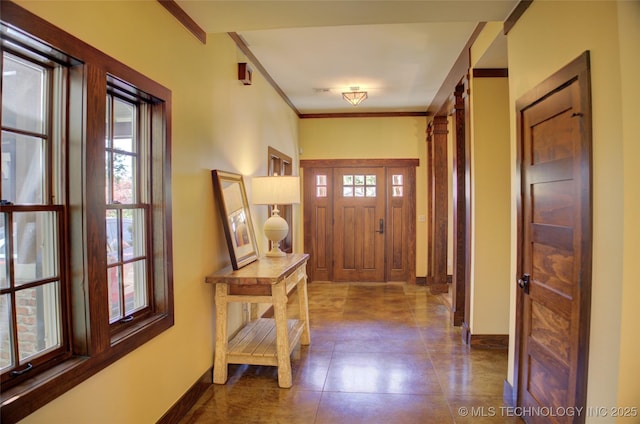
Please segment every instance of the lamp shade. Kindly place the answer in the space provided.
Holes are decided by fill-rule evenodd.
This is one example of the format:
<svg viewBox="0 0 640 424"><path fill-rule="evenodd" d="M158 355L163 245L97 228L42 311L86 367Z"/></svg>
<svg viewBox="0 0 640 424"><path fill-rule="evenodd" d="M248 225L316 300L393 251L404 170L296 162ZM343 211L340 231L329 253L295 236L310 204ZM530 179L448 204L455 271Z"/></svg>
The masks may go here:
<svg viewBox="0 0 640 424"><path fill-rule="evenodd" d="M296 176L269 176L265 177L252 177L252 201L254 204L267 205L283 205L300 203L300 179Z"/></svg>
<svg viewBox="0 0 640 424"><path fill-rule="evenodd" d="M268 257L280 257L285 256L285 252L280 249L279 244L287 235L289 231L289 227L287 221L279 215L278 205L284 205L300 203L300 186L299 177L293 176L269 176L267 177L256 177L252 178L252 200L254 204L269 205L273 205L272 214L265 223L263 229L266 236L272 242L271 249L266 255Z"/></svg>

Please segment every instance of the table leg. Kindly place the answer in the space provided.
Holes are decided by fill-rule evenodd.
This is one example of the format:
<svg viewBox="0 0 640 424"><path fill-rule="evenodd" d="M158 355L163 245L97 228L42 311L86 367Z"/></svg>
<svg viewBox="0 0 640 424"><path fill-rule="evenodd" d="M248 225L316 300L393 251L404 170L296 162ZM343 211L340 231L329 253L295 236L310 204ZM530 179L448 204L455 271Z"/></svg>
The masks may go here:
<svg viewBox="0 0 640 424"><path fill-rule="evenodd" d="M287 322L287 303L286 288L284 280L272 286L272 292L275 324L276 330L276 340L278 371L278 379L279 387L284 388L290 388L292 385L292 379Z"/></svg>
<svg viewBox="0 0 640 424"><path fill-rule="evenodd" d="M228 343L227 324L227 305L228 285L224 283L218 283L216 286L215 300L216 310L216 336L214 362L213 377L214 384L225 384L227 380L228 367L227 362L227 347Z"/></svg>
<svg viewBox="0 0 640 424"><path fill-rule="evenodd" d="M304 276L300 281L297 286L299 306L299 313L300 319L304 324L303 331L301 337L301 345L310 345L310 331L309 322L308 303L307 280L306 272Z"/></svg>

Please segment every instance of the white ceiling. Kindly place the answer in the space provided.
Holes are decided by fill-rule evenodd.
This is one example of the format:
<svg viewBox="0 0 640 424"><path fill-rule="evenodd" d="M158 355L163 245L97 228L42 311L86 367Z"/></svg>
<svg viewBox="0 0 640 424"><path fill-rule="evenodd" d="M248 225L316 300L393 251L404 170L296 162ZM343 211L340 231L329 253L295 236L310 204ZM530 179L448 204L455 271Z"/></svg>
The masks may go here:
<svg viewBox="0 0 640 424"><path fill-rule="evenodd" d="M366 0L344 1L323 0L255 1L228 1L176 0L179 6L207 33L236 32L243 38L251 52L300 113L401 112L425 112L478 24L485 21L505 21L519 0L448 0L372 1ZM482 67L506 67L506 41L503 37L498 39L481 63ZM369 98L355 108L342 99L341 92L349 90L357 86L362 91L368 91Z"/></svg>

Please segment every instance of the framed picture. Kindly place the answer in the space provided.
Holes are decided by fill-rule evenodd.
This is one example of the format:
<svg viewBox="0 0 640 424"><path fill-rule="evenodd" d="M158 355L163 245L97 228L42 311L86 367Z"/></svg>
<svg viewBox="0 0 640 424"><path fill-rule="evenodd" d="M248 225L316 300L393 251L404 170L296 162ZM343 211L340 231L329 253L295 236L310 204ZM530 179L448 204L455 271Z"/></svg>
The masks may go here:
<svg viewBox="0 0 640 424"><path fill-rule="evenodd" d="M222 220L233 269L236 270L258 259L257 246L252 222L243 179L240 174L216 170L212 170L212 177L214 189L214 197L219 209Z"/></svg>

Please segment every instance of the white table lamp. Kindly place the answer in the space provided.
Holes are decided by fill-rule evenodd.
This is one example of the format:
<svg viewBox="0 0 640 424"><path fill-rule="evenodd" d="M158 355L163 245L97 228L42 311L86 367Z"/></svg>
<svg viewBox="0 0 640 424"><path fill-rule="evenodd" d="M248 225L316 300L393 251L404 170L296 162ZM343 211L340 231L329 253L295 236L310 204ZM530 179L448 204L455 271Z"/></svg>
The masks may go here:
<svg viewBox="0 0 640 424"><path fill-rule="evenodd" d="M279 215L278 205L284 205L300 203L300 181L298 176L268 176L266 177L252 177L252 199L254 204L273 205L272 214L266 221L263 228L266 236L272 243L271 250L265 255L269 257L277 257L287 255L280 248L280 241L286 237L289 231L289 227L285 219Z"/></svg>

